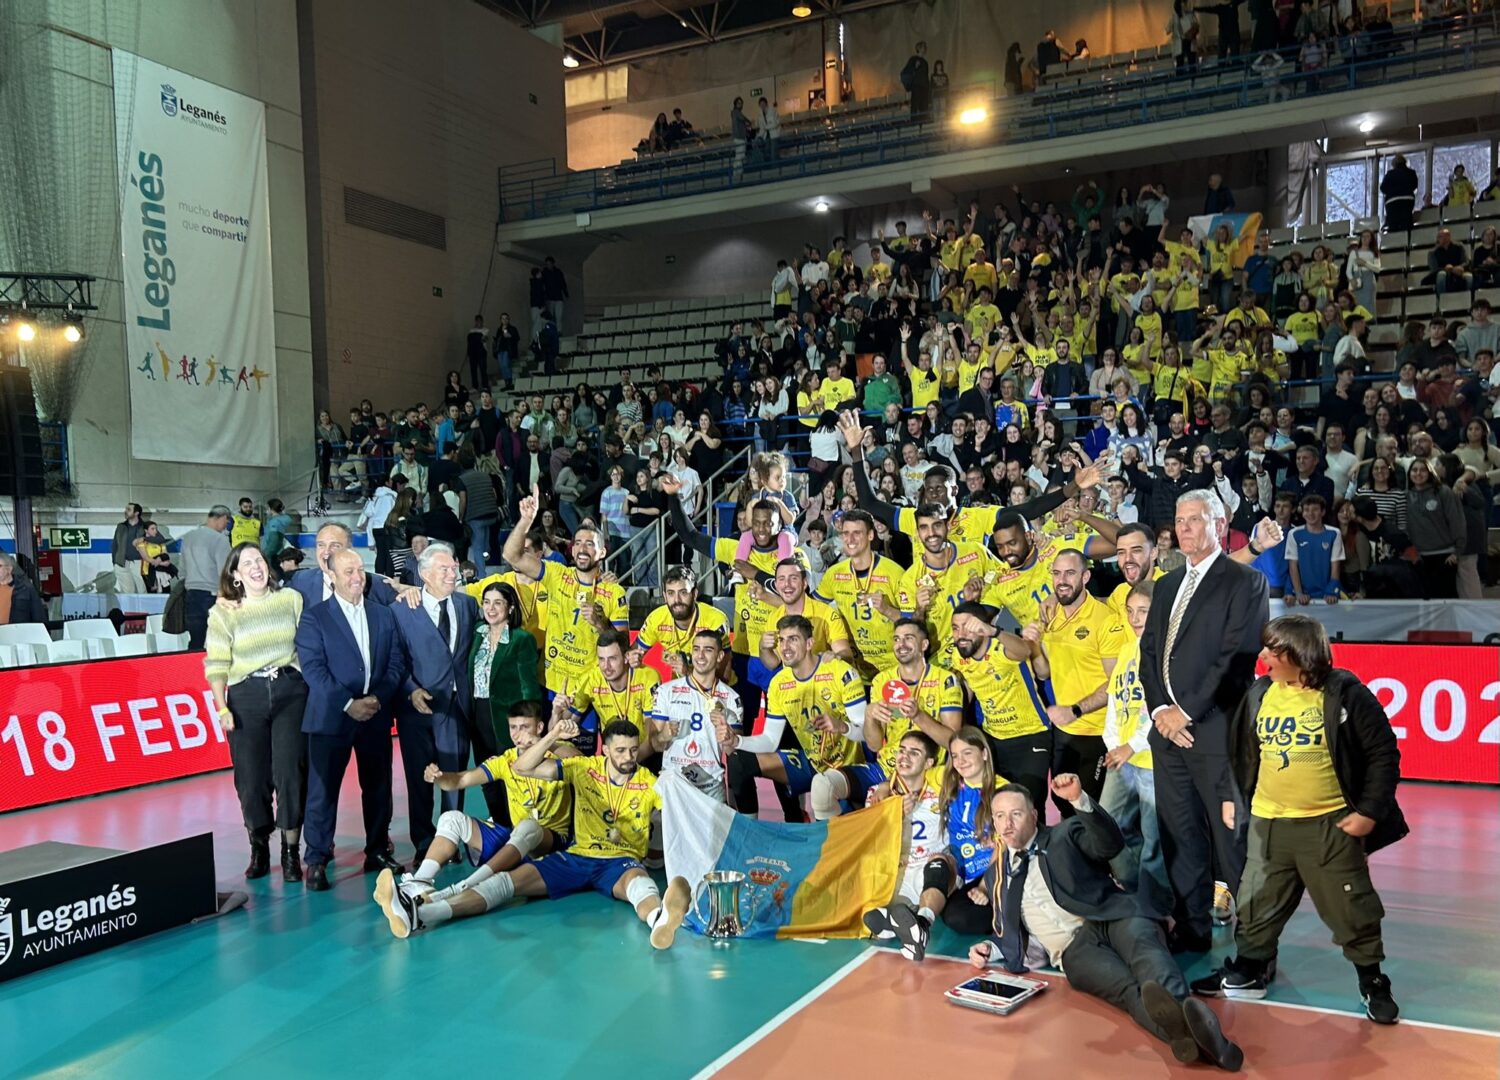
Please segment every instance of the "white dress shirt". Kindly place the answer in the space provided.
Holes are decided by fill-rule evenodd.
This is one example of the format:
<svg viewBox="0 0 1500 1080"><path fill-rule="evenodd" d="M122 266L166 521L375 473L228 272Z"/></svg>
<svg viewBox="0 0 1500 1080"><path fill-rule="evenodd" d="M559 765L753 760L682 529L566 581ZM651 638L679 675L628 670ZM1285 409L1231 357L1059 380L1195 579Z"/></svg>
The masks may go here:
<svg viewBox="0 0 1500 1080"><path fill-rule="evenodd" d="M1223 556L1222 548L1216 547L1213 552L1196 565L1189 561L1185 573L1196 577L1198 581L1197 588L1201 588L1203 578L1217 559ZM1188 591L1188 581L1187 576L1177 591L1168 620L1168 625L1182 608ZM1177 705L1177 698L1169 679L1166 685L1167 692L1173 703ZM1168 706L1160 706L1150 714L1154 717ZM1179 625L1179 635L1177 644L1181 642L1182 627ZM1164 636L1161 648L1166 649L1167 643Z"/></svg>
<svg viewBox="0 0 1500 1080"><path fill-rule="evenodd" d="M351 630L360 654L364 675L362 695L369 693L372 663L368 623L363 601L353 604L334 594L335 599ZM352 703L352 698L345 708Z"/></svg>
<svg viewBox="0 0 1500 1080"><path fill-rule="evenodd" d="M1062 969L1061 958L1085 920L1081 917L1067 911L1055 900L1048 887L1045 876L1038 864L1040 857L1034 851L1022 890L1022 922L1031 939L1030 945L1033 949L1039 944L1050 965ZM1095 804L1087 793L1083 793L1078 801L1073 804L1079 812L1092 812ZM1006 855L1011 861L1010 871L1015 871L1018 852L1007 850Z"/></svg>
<svg viewBox="0 0 1500 1080"><path fill-rule="evenodd" d="M423 608L435 627L440 626L440 605L444 602L448 603L449 624L449 639L447 643L450 654L455 653L458 630L458 619L456 606L451 595L444 601L434 596L424 589L421 595Z"/></svg>

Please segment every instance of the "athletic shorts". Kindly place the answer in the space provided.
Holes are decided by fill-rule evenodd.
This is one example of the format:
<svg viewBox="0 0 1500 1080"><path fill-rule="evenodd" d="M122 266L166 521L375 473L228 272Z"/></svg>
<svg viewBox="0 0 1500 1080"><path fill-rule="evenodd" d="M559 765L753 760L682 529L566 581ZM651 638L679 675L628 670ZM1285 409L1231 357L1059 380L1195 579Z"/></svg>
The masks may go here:
<svg viewBox="0 0 1500 1080"><path fill-rule="evenodd" d="M607 897L612 897L614 887L623 875L633 869L645 869L638 859L626 857L602 858L585 856L566 851L551 855L534 864L546 887L549 898L555 899L592 889Z"/></svg>
<svg viewBox="0 0 1500 1080"><path fill-rule="evenodd" d="M848 781L850 790L847 801L851 808L858 809L865 807L868 793L874 788L888 779L883 767L878 761L871 761L860 764L842 767L841 771Z"/></svg>
<svg viewBox="0 0 1500 1080"><path fill-rule="evenodd" d="M466 851L471 865L476 867L486 863L498 853L509 841L512 830L489 821L477 819L473 819L475 828L479 829L480 849L477 855L472 845L466 845ZM567 846L568 840L565 836L556 836L555 845L559 850ZM522 864L534 862L533 857L527 856L522 860Z"/></svg>
<svg viewBox="0 0 1500 1080"><path fill-rule="evenodd" d="M783 750L777 752L787 777L787 785L792 795L797 796L808 794L811 789L812 778L816 773L803 752L799 750Z"/></svg>

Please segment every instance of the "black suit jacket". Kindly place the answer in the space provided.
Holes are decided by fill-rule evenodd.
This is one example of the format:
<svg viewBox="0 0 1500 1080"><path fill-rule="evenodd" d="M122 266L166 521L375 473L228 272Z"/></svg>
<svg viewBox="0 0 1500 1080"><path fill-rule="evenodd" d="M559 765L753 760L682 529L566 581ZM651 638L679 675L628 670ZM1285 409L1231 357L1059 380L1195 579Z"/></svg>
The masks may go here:
<svg viewBox="0 0 1500 1080"><path fill-rule="evenodd" d="M1124 891L1112 877L1108 861L1123 850L1125 842L1119 826L1097 803L1087 812L1081 811L1057 825L1040 827L1035 840L1036 854L1028 873L1041 872L1055 901L1062 909L1082 918L1104 921L1140 916L1153 918L1143 907L1137 894ZM1009 875L1009 850L1001 848L987 875L986 884L997 919L1003 892L1003 878ZM1002 887L997 893L997 878Z"/></svg>
<svg viewBox="0 0 1500 1080"><path fill-rule="evenodd" d="M1172 656L1172 681L1175 700L1198 729L1215 724L1219 733L1214 744L1222 749L1227 717L1233 713L1253 680L1262 630L1269 618L1267 580L1259 571L1231 560L1227 553L1221 553L1197 588L1182 619ZM1163 655L1172 607L1187 575L1185 566L1168 574L1158 582L1141 641L1140 675L1149 713L1174 702L1162 677ZM1160 738L1154 728L1150 735L1154 748Z"/></svg>

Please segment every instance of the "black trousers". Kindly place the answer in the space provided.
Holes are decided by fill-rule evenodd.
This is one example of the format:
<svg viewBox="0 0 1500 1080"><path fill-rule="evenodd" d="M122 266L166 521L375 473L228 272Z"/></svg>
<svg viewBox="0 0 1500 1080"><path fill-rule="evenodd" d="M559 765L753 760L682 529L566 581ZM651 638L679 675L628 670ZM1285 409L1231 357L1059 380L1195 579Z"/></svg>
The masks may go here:
<svg viewBox="0 0 1500 1080"><path fill-rule="evenodd" d="M1185 749L1165 739L1153 728L1149 736L1153 756L1158 822L1166 865L1174 896L1174 917L1195 935L1208 936L1212 929L1212 907L1215 875L1226 883L1230 891L1237 894L1246 859L1245 808L1237 807L1235 831L1223 826L1222 802L1235 797L1227 750L1226 721L1222 716L1193 726L1194 746Z"/></svg>
<svg viewBox="0 0 1500 1080"><path fill-rule="evenodd" d="M185 625L189 637L188 646L189 650L199 650L204 649L208 616L216 600L215 593L206 590L188 589L185 592Z"/></svg>
<svg viewBox="0 0 1500 1080"><path fill-rule="evenodd" d="M489 699L474 699L473 708L468 727L468 733L476 765L502 752L490 716ZM482 785L481 789L491 820L506 827L513 826L504 782L493 781Z"/></svg>
<svg viewBox="0 0 1500 1080"><path fill-rule="evenodd" d="M308 758L308 797L304 833L305 861L310 865L325 865L331 858L340 788L352 753L356 760L366 840L364 850L366 855L378 855L387 852L392 814L392 769L393 753L387 712L382 711L369 721L356 723L352 736L313 734L307 736Z"/></svg>
<svg viewBox="0 0 1500 1080"><path fill-rule="evenodd" d="M434 815L434 786L422 778L426 765L436 763L445 773L467 769L469 758L468 720L464 717L435 711L427 717L407 708L398 713L397 729L407 790L410 836L417 854L424 853L436 834ZM461 809L463 792L442 792L441 807L443 811Z"/></svg>
<svg viewBox="0 0 1500 1080"><path fill-rule="evenodd" d="M1138 1025L1159 1039L1167 1040L1166 1033L1150 1019L1141 1001L1141 985L1147 982L1158 982L1179 1002L1187 997L1188 989L1180 969L1169 951L1161 923L1140 916L1108 921L1087 920L1062 954L1062 965L1068 981L1074 988L1098 998L1128 1013Z"/></svg>
<svg viewBox="0 0 1500 1080"><path fill-rule="evenodd" d="M1034 805L1040 809L1044 807L1048 792L1048 776L1054 753L1054 730L1049 728L1041 732L1005 739L997 739L986 733L996 776L1020 784L1030 792Z"/></svg>
<svg viewBox="0 0 1500 1080"><path fill-rule="evenodd" d="M1102 736L1092 735L1077 735L1058 729L1053 737L1052 772L1054 777L1068 773L1077 774L1086 793L1097 802L1101 796L1105 777L1103 761L1107 752ZM1064 819L1074 814L1072 805L1054 796L1053 802Z"/></svg>
<svg viewBox="0 0 1500 1080"><path fill-rule="evenodd" d="M301 729L308 687L297 668L287 667L275 678L253 676L227 688L226 698L235 725L226 734L232 763L234 782L246 828L260 835L268 835L273 827L285 830L301 829L304 820L308 765L306 741Z"/></svg>
<svg viewBox="0 0 1500 1080"><path fill-rule="evenodd" d="M974 882L960 884L948 898L941 916L944 923L955 932L966 935L988 935L994 932L993 918L994 914L991 904L978 904L969 895L968 890L975 885L983 886L983 878Z"/></svg>
<svg viewBox="0 0 1500 1080"><path fill-rule="evenodd" d="M468 359L470 374L470 387L475 390L486 389L490 386L487 369L488 354L484 348L477 351L471 350L468 355Z"/></svg>
<svg viewBox="0 0 1500 1080"><path fill-rule="evenodd" d="M383 527L372 530L376 545L375 572L385 576L393 576L394 570L391 554L391 544L389 535Z"/></svg>

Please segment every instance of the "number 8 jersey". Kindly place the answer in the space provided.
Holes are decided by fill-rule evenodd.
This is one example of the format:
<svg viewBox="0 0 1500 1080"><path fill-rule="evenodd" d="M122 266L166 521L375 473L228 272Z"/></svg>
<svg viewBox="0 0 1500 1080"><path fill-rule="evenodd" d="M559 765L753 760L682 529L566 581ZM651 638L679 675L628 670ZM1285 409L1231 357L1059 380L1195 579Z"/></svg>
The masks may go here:
<svg viewBox="0 0 1500 1080"><path fill-rule="evenodd" d="M712 691L705 692L687 676L663 684L657 688L651 718L656 722L677 725L677 736L662 754L662 773L676 772L702 792L721 801L725 800L725 783L722 748L718 742L711 715L715 707L721 708L731 729L737 731L741 729L741 706L738 693L721 681L716 682Z"/></svg>

